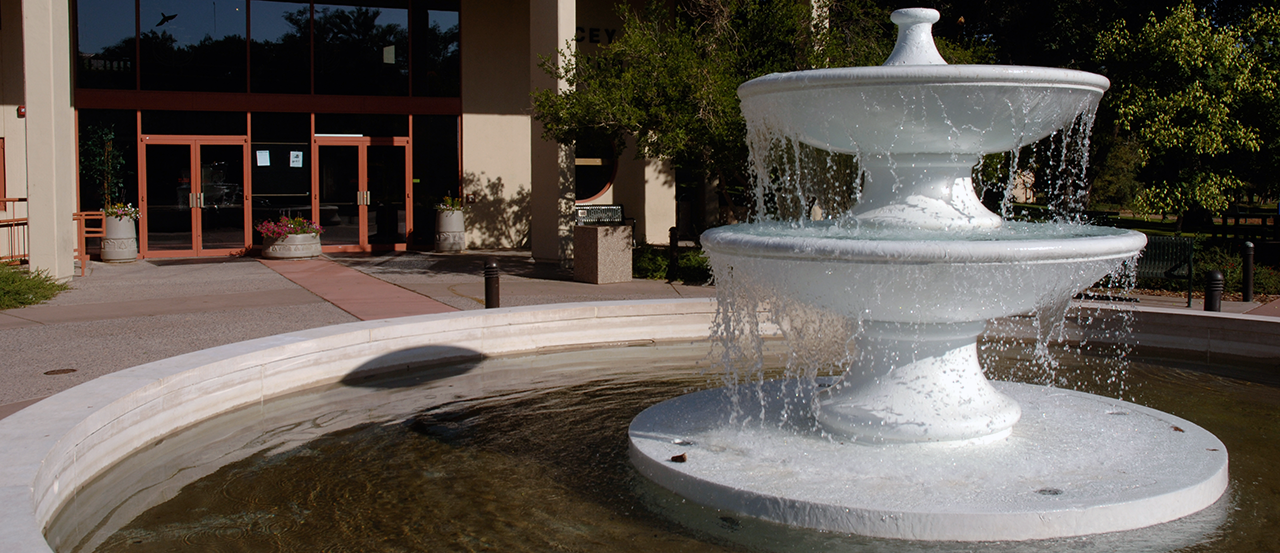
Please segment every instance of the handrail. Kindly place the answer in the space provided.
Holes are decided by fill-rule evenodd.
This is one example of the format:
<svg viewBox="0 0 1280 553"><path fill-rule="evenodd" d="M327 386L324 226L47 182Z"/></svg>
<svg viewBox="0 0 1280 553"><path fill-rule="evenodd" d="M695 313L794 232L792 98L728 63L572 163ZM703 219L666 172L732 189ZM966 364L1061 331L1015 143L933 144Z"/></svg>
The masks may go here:
<svg viewBox="0 0 1280 553"><path fill-rule="evenodd" d="M27 217L10 217L0 218L0 228L4 228L7 236L7 248L0 252L0 263L7 264L17 264L29 258L29 242L28 225L29 221ZM17 204L26 202L27 198L0 198L0 212L9 212L11 209L9 204L13 203L16 209Z"/></svg>
<svg viewBox="0 0 1280 553"><path fill-rule="evenodd" d="M82 277L86 275L90 257L86 248L86 239L90 237L105 238L105 213L101 211L94 211L90 212L76 212L72 214L77 226L77 246L75 258L80 262ZM89 227L86 223L91 220L96 220L100 222L97 227Z"/></svg>

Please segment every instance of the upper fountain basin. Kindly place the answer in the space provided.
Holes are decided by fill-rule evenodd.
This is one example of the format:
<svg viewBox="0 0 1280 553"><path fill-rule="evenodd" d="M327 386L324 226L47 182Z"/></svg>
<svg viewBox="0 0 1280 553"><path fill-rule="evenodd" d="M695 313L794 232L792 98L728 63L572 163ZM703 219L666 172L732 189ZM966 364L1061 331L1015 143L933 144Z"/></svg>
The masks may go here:
<svg viewBox="0 0 1280 553"><path fill-rule="evenodd" d="M771 74L743 83L738 89L744 116L755 129L790 137L824 150L876 156L927 153L934 154L979 155L1007 151L1036 141L1069 124L1079 115L1093 110L1110 83L1104 76L1075 70L1018 66L978 65L899 65L827 69Z"/></svg>

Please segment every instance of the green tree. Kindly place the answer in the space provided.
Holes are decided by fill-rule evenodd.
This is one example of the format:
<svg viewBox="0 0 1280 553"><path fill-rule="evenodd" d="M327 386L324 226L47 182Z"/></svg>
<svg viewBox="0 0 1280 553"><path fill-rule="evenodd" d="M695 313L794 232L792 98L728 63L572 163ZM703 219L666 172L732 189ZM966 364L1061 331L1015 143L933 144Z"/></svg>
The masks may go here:
<svg viewBox="0 0 1280 553"><path fill-rule="evenodd" d="M1178 215L1180 226L1186 213L1197 210L1220 213L1246 183L1239 174L1236 154L1260 152L1265 134L1257 119L1247 116L1261 106L1275 105L1275 74L1245 39L1252 24L1216 25L1188 1L1175 8L1165 19L1157 19L1153 13L1142 28L1133 33L1122 20L1098 37L1097 58L1114 85L1103 106L1114 114L1116 143L1133 146L1127 153L1145 187L1137 194L1136 205L1141 211Z"/></svg>
<svg viewBox="0 0 1280 553"><path fill-rule="evenodd" d="M590 55L578 52L571 46L541 64L545 71L570 85L566 91L540 90L533 94L534 115L545 126L544 138L566 144L595 139L609 141L621 153L628 137L636 137L637 156L669 160L696 175L701 186L714 187L723 203L744 205L752 187L747 167L746 130L735 89L743 82L770 73L828 67L881 64L892 49L896 31L889 20L889 10L869 0L829 0L807 3L794 0L692 0L672 9L667 2L653 1L640 13L619 7L623 25L619 39ZM986 59L986 51L940 39L939 50L955 64Z"/></svg>

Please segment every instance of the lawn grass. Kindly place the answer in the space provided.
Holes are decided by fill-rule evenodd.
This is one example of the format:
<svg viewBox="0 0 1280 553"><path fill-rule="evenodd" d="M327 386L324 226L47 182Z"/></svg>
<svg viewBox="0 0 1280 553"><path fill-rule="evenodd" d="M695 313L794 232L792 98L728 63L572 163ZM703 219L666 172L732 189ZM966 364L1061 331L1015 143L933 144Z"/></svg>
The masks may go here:
<svg viewBox="0 0 1280 553"><path fill-rule="evenodd" d="M42 271L31 271L25 268L6 264L0 264L0 309L12 309L40 303L51 299L61 292L69 289L68 285L57 281Z"/></svg>

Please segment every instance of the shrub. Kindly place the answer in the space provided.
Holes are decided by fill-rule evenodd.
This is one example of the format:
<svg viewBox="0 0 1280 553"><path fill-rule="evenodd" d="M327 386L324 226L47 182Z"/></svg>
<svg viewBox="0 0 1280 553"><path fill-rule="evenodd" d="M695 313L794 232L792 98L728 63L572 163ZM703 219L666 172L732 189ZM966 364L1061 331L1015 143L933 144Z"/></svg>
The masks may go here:
<svg viewBox="0 0 1280 553"><path fill-rule="evenodd" d="M645 244L633 249L633 277L657 280L670 279L693 285L705 284L711 280L712 274L708 259L700 249L684 249L677 254L677 267L670 267L668 249Z"/></svg>
<svg viewBox="0 0 1280 553"><path fill-rule="evenodd" d="M668 266L667 253L666 249L660 249L648 244L644 244L633 249L633 278L661 280L666 278Z"/></svg>
<svg viewBox="0 0 1280 553"><path fill-rule="evenodd" d="M11 309L41 303L53 298L59 293L69 288L67 284L56 281L45 272L41 271L30 271L26 269L6 264L0 264L0 309Z"/></svg>
<svg viewBox="0 0 1280 553"><path fill-rule="evenodd" d="M709 260L701 249L685 251L679 254L676 279L690 285L704 284L710 281L712 277L712 272L709 264Z"/></svg>

